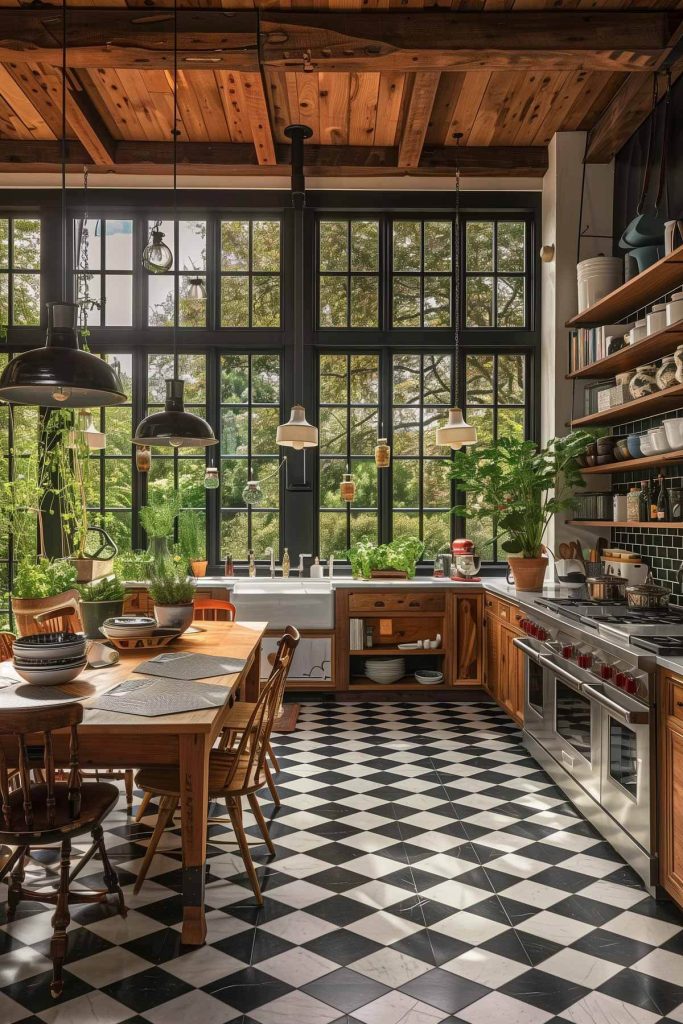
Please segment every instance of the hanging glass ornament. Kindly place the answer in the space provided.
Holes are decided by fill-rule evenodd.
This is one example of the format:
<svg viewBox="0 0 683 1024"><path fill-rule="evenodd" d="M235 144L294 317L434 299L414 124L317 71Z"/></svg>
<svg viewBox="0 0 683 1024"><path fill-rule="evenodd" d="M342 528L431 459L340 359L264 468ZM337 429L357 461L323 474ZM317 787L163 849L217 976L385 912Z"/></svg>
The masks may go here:
<svg viewBox="0 0 683 1024"><path fill-rule="evenodd" d="M382 469L390 467L391 457L391 448L386 438L378 438L377 444L374 451L375 463L378 468Z"/></svg>
<svg viewBox="0 0 683 1024"><path fill-rule="evenodd" d="M151 448L147 446L137 446L135 451L136 467L139 472L146 473L150 471L151 467L151 461L152 457Z"/></svg>
<svg viewBox="0 0 683 1024"><path fill-rule="evenodd" d="M340 485L340 495L342 500L349 503L354 501L356 494L356 484L351 473L343 473L343 479Z"/></svg>
<svg viewBox="0 0 683 1024"><path fill-rule="evenodd" d="M219 488L220 482L218 468L211 466L207 466L205 471L204 484L205 490L215 490Z"/></svg>
<svg viewBox="0 0 683 1024"><path fill-rule="evenodd" d="M185 297L187 300L194 301L202 301L206 299L206 289L203 281L201 277L193 277L188 280L188 286Z"/></svg>
<svg viewBox="0 0 683 1024"><path fill-rule="evenodd" d="M88 411L87 413L80 413L79 418L86 421L81 426L82 435L89 449L93 451L105 449L106 443L106 436L104 432L97 430L94 423L92 413Z"/></svg>
<svg viewBox="0 0 683 1024"><path fill-rule="evenodd" d="M246 505L251 506L259 506L263 504L263 492L259 480L248 480L242 492L242 498Z"/></svg>
<svg viewBox="0 0 683 1024"><path fill-rule="evenodd" d="M150 272L156 274L163 273L169 270L173 263L173 254L164 241L165 234L161 231L161 221L156 221L150 233L150 240L143 251L142 258L143 267Z"/></svg>

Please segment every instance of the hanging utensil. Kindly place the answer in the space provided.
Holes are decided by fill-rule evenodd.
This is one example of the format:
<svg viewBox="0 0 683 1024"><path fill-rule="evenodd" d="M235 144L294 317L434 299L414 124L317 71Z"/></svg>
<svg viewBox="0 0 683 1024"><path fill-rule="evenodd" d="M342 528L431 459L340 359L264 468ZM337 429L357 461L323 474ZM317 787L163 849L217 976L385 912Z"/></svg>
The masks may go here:
<svg viewBox="0 0 683 1024"><path fill-rule="evenodd" d="M659 172L659 183L653 214L643 212L649 189L656 132L656 109L659 98L658 78L656 72L653 78L653 90L646 159L640 196L635 216L625 229L619 243L620 248L629 249L662 244L664 239L664 219L659 216L659 206L663 195L666 173L666 157L669 123L670 91L670 74L667 88L661 144Z"/></svg>

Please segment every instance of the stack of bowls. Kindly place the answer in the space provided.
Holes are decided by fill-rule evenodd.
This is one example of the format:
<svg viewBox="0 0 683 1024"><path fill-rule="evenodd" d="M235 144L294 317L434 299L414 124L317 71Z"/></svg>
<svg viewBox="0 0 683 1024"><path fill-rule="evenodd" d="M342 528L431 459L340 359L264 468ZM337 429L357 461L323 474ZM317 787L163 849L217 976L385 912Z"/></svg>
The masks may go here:
<svg viewBox="0 0 683 1024"><path fill-rule="evenodd" d="M405 675L405 659L401 657L385 658L373 658L366 659L364 666L365 675L373 681L379 684L384 685L396 682Z"/></svg>
<svg viewBox="0 0 683 1024"><path fill-rule="evenodd" d="M26 636L15 639L13 643L13 664L18 674L29 683L48 685L69 682L78 676L86 664L86 640L83 635L65 632L56 632Z"/></svg>
<svg viewBox="0 0 683 1024"><path fill-rule="evenodd" d="M612 436L608 436L598 438L596 443L597 457L596 461L598 465L605 465L614 461L614 447L616 439Z"/></svg>
<svg viewBox="0 0 683 1024"><path fill-rule="evenodd" d="M109 639L120 639L143 638L151 636L157 630L157 623L155 619L149 616L129 615L122 615L106 619L100 628L102 633Z"/></svg>

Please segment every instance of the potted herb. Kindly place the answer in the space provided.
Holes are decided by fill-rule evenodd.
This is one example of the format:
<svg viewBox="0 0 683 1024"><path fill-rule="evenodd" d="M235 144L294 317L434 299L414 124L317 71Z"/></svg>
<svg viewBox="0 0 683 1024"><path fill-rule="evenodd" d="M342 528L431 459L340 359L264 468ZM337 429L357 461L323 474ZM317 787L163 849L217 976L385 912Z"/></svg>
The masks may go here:
<svg viewBox="0 0 683 1024"><path fill-rule="evenodd" d="M12 611L16 621L19 635L36 632L37 617L63 611L79 612L79 592L75 589L76 577L76 569L68 559L51 560L46 558L41 558L36 562L27 560L20 563L14 577L11 599Z"/></svg>
<svg viewBox="0 0 683 1024"><path fill-rule="evenodd" d="M548 525L555 514L569 510L574 504L573 489L586 485L577 460L593 437L587 431L577 431L565 437L550 439L542 449L534 442L509 437L455 452L452 472L457 488L466 494L466 503L453 510L469 520L481 520L491 525L493 537L502 538L501 547L508 555L508 560L518 591L541 591L547 566L543 542Z"/></svg>
<svg viewBox="0 0 683 1024"><path fill-rule="evenodd" d="M149 592L154 604L154 614L159 626L177 629L183 633L192 622L194 611L193 603L196 585L187 577L185 570L177 567L167 560L163 560L154 567L149 587Z"/></svg>
<svg viewBox="0 0 683 1024"><path fill-rule="evenodd" d="M198 557L205 551L206 543L205 532L198 513L186 511L179 516L179 547L180 553L189 566L192 573L195 577L205 577L208 565L208 560Z"/></svg>
<svg viewBox="0 0 683 1024"><path fill-rule="evenodd" d="M148 582L152 572L153 560L147 552L137 551L127 551L119 554L115 560L114 566L116 575L122 580L128 582Z"/></svg>
<svg viewBox="0 0 683 1024"><path fill-rule="evenodd" d="M103 578L95 582L79 586L81 598L80 604L83 626L87 637L91 639L101 638L101 627L107 618L121 615L123 610L124 592L123 584L114 576Z"/></svg>
<svg viewBox="0 0 683 1024"><path fill-rule="evenodd" d="M387 544L378 545L365 535L346 552L354 577L368 579L383 573L400 574L405 578L415 577L416 565L424 552L425 544L419 538L409 537L399 538Z"/></svg>
<svg viewBox="0 0 683 1024"><path fill-rule="evenodd" d="M170 551L168 545L168 539L173 536L175 521L180 511L181 504L179 495L176 490L168 494L157 494L150 500L148 504L140 509L139 518L149 541L148 553L152 559L157 560L170 558Z"/></svg>

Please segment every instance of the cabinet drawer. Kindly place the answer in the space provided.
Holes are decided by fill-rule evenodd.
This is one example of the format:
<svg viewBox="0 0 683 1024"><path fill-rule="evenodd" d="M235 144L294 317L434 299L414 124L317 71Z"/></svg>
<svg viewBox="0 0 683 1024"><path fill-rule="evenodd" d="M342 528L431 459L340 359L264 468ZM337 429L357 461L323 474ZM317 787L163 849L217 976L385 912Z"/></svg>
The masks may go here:
<svg viewBox="0 0 683 1024"><path fill-rule="evenodd" d="M671 684L671 697L670 712L672 716L683 723L683 685L679 684Z"/></svg>
<svg viewBox="0 0 683 1024"><path fill-rule="evenodd" d="M445 608L445 592L431 593L407 592L391 593L384 592L380 593L355 593L349 594L349 612L408 612L442 612Z"/></svg>
<svg viewBox="0 0 683 1024"><path fill-rule="evenodd" d="M493 615L498 616L499 612L498 610L499 602L496 598L485 592L484 601L484 606L487 612Z"/></svg>

